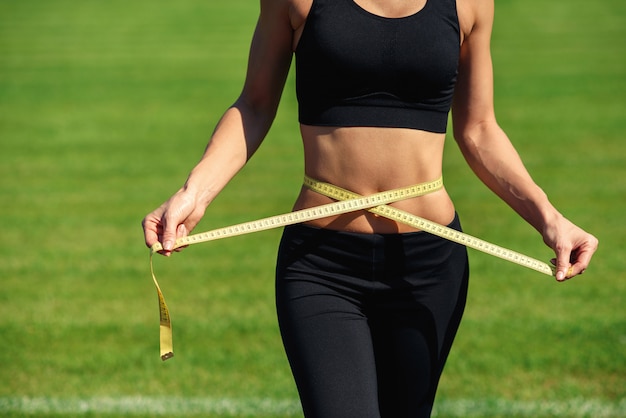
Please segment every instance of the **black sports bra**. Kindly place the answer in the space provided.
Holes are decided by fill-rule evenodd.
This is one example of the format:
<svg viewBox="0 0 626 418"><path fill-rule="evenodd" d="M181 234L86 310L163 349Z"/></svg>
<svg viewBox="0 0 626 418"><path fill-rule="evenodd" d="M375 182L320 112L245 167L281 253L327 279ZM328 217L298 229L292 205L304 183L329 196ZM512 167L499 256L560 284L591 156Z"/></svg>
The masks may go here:
<svg viewBox="0 0 626 418"><path fill-rule="evenodd" d="M370 13L351 0L314 0L296 50L296 91L299 104L299 120L301 124L319 126L365 126L410 128L440 133L445 132L455 86L460 49L460 33L455 0L429 0L420 11L407 17L387 18Z"/></svg>

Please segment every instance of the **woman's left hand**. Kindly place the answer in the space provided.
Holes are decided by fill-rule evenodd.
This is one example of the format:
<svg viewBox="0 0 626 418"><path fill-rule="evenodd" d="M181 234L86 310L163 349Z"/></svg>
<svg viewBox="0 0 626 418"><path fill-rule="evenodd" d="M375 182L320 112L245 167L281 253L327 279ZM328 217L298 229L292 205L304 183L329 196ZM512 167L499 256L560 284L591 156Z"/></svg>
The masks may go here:
<svg viewBox="0 0 626 418"><path fill-rule="evenodd" d="M577 226L567 219L561 216L557 220L547 225L543 234L544 242L555 251L556 258L552 260L556 267L556 277L557 281L561 282L583 273L587 268L593 255L597 249L598 245L598 239Z"/></svg>

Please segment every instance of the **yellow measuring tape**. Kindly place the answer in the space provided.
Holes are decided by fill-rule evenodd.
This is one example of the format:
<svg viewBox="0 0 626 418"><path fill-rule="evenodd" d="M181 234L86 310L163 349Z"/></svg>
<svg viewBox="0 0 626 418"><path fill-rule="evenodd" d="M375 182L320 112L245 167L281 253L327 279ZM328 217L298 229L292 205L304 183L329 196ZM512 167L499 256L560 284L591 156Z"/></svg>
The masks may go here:
<svg viewBox="0 0 626 418"><path fill-rule="evenodd" d="M173 340L171 322L168 308L154 272L152 257L155 251L151 251L150 258L150 265L151 273L157 292L159 305L160 327L160 356L163 361L173 357Z"/></svg>
<svg viewBox="0 0 626 418"><path fill-rule="evenodd" d="M465 246L540 272L551 276L556 273L556 268L546 263L517 252L504 248L456 230L425 219L404 211L385 205L367 209L373 213L408 225ZM354 193L330 184L321 182L305 177L304 184L312 190L329 197L339 200L353 199L360 196Z"/></svg>
<svg viewBox="0 0 626 418"><path fill-rule="evenodd" d="M553 266L522 254L490 243L472 236L387 205L389 203L420 196L440 189L444 186L441 177L435 181L387 191L366 196L362 196L336 186L305 177L304 185L319 193L337 200L337 202L238 224L180 238L176 240L173 248L266 230L361 210L367 210L378 215L397 221L446 239L551 276L557 271ZM151 256L164 248L158 241L150 248L150 260L152 277L157 290L160 312L160 348L162 361L173 357L172 333L171 321L168 309L154 273Z"/></svg>

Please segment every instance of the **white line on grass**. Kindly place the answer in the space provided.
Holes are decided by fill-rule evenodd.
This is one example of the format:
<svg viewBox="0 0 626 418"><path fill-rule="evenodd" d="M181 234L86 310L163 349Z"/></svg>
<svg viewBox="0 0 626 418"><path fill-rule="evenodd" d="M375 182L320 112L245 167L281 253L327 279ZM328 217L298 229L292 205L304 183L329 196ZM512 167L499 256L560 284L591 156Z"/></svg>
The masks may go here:
<svg viewBox="0 0 626 418"><path fill-rule="evenodd" d="M299 403L291 400L286 400L243 398L232 399L228 398L193 398L171 397L94 397L84 398L6 397L0 399L0 412L18 412L41 415L50 414L84 414L88 413L111 414L118 416L147 415L156 416L173 416L208 415L217 417L242 416L258 417L269 416L296 416L300 409Z"/></svg>
<svg viewBox="0 0 626 418"><path fill-rule="evenodd" d="M488 400L484 399L476 400L444 400L436 403L435 410L433 416L450 417L552 417L587 418L626 417L626 399L618 402L611 402L589 399L574 399L558 401L515 401L496 399Z"/></svg>
<svg viewBox="0 0 626 418"><path fill-rule="evenodd" d="M172 397L142 397L95 397L73 398L31 397L0 397L0 413L22 413L34 415L58 414L109 414L117 416L149 415L154 416L179 416L202 415L216 417L246 416L251 417L301 417L300 406L298 400L285 400L250 398L194 398ZM536 401L530 402L499 400L442 400L437 402L433 416L450 417L565 417L571 418L580 417L602 418L607 417L626 417L626 399L616 402L582 399L573 399L562 401Z"/></svg>

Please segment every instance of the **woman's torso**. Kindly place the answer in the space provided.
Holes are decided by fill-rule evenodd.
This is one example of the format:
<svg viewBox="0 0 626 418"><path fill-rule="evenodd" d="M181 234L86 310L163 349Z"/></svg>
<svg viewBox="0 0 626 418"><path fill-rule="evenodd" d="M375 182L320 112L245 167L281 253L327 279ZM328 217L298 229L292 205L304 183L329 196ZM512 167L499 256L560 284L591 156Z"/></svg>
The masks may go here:
<svg viewBox="0 0 626 418"><path fill-rule="evenodd" d="M429 132L417 129L374 127L333 127L301 125L301 131L304 147L306 175L364 195L434 180L442 175L442 163L445 134ZM326 218L309 222L312 226L341 230L369 233L398 233L415 231L415 229L364 211L360 211ZM394 206L430 220L443 224L451 222L454 216L454 206L445 188L427 195L394 203ZM420 13L426 4L426 0L405 1L391 0L380 1L372 0L356 0L356 4L370 13L390 18L400 18ZM295 24L294 50L297 45L313 0L294 0L292 10L292 20ZM302 209L331 202L331 199L303 187L293 209Z"/></svg>

